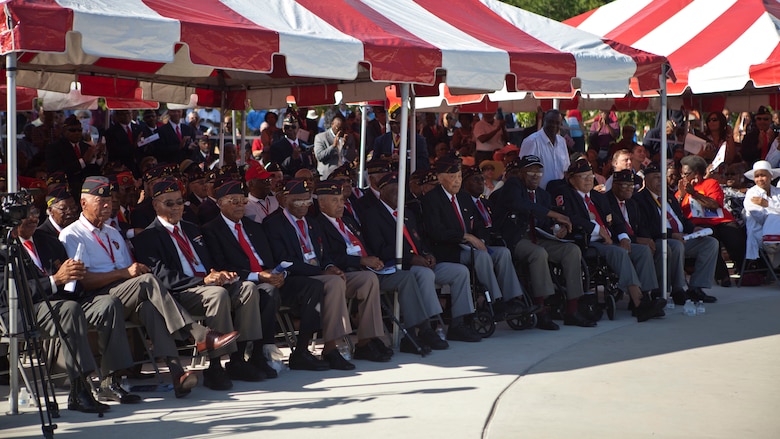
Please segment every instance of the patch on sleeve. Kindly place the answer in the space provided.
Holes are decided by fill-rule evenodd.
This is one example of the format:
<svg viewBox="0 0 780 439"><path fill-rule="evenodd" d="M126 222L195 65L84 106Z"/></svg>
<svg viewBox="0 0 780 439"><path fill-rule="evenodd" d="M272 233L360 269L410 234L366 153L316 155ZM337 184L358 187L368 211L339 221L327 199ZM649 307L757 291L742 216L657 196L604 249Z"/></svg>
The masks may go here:
<svg viewBox="0 0 780 439"><path fill-rule="evenodd" d="M556 202L556 206L558 206L559 207L564 205L564 199L563 195L558 195L555 200Z"/></svg>

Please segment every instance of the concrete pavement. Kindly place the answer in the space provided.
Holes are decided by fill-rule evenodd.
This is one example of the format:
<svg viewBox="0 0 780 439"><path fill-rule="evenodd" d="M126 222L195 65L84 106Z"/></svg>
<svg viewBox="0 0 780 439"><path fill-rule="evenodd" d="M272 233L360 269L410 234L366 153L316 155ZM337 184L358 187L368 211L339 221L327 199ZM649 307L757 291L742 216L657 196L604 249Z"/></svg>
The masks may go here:
<svg viewBox="0 0 780 439"><path fill-rule="evenodd" d="M514 331L500 323L495 335L476 344L451 343L451 348L423 358L398 352L390 363L380 364L358 361L356 372L284 372L279 379L255 383L236 382L230 392L216 392L199 386L186 399L176 400L171 393L144 393L145 403L133 406L114 405L104 418L63 410L54 437L77 438L109 437L120 439L250 437L390 437L507 438L520 437L551 438L674 437L699 438L780 438L780 418L774 413L780 405L780 379L777 372L780 359L780 288L775 286L743 288L715 288L710 292L720 299L702 316L686 317L679 306L665 318L638 325L625 309L625 299L615 321L602 320L596 328L563 327L555 333L536 330ZM0 415L0 437L41 437L39 416L30 408L18 416ZM67 403L64 392L57 396L61 407ZM8 387L0 387L0 394L6 395Z"/></svg>

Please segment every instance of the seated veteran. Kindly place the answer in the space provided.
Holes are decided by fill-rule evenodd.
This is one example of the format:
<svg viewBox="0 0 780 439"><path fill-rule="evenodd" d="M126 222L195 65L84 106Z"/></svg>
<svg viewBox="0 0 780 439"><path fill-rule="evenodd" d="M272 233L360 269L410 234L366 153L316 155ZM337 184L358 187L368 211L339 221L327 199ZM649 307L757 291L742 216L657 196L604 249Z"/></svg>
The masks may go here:
<svg viewBox="0 0 780 439"><path fill-rule="evenodd" d="M71 194L69 189L66 184L58 184L50 187L46 198L48 218L37 228L42 232L56 239L63 229L75 221L78 217L79 209Z"/></svg>
<svg viewBox="0 0 780 439"><path fill-rule="evenodd" d="M245 174L245 179L248 192L248 201L245 210L245 216L257 223L262 223L266 217L279 208L278 200L271 194L271 180L272 174L264 169L258 162L253 162L247 170Z"/></svg>

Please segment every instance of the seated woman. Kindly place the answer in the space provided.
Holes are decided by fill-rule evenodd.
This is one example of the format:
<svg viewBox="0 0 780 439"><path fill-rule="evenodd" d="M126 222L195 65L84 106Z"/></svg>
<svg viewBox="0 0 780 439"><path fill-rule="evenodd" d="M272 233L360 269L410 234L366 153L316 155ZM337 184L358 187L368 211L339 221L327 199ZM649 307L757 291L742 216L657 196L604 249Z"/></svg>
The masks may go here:
<svg viewBox="0 0 780 439"><path fill-rule="evenodd" d="M745 198L745 193L751 185L749 180L745 177L748 166L743 162L737 162L728 166L724 174L719 174L721 187L724 192L724 207L729 210L737 223L744 226L745 221L743 213L743 202Z"/></svg>
<svg viewBox="0 0 780 439"><path fill-rule="evenodd" d="M734 221L732 214L724 206L724 193L717 180L710 178L705 178L707 171L707 163L702 157L691 155L684 157L681 161L681 175L676 196L681 205L683 214L697 226L708 227L713 230L713 234L727 250L731 259L737 268L741 267L745 252L746 237L744 228ZM727 287L731 285L728 269L723 259L719 255L715 274L721 285Z"/></svg>
<svg viewBox="0 0 780 439"><path fill-rule="evenodd" d="M758 250L762 245L772 261L773 266L777 267L780 263L780 223L780 189L772 185L771 181L780 176L780 169L772 168L770 162L762 160L755 163L752 170L745 172L744 176L752 180L757 184L746 191L744 203L747 236L746 251L746 259L759 259Z"/></svg>

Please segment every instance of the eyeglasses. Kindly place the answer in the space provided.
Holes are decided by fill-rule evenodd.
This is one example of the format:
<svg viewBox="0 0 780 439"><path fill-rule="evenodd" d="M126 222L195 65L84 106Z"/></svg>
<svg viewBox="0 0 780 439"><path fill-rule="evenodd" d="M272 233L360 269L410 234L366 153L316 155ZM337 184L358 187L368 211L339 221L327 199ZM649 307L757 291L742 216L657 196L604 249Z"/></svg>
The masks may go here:
<svg viewBox="0 0 780 439"><path fill-rule="evenodd" d="M246 197L242 197L240 198L236 198L224 199L223 201L234 206L245 205L248 203L248 199Z"/></svg>
<svg viewBox="0 0 780 439"><path fill-rule="evenodd" d="M295 207L308 207L312 205L314 200L310 199L306 199L308 200L299 200L291 201L291 204Z"/></svg>
<svg viewBox="0 0 780 439"><path fill-rule="evenodd" d="M577 174L573 176L584 180L592 179L594 178L594 174L593 173L590 173L586 174Z"/></svg>
<svg viewBox="0 0 780 439"><path fill-rule="evenodd" d="M160 201L161 204L168 208L172 208L175 206L180 206L184 205L184 199L180 198L175 200L170 200Z"/></svg>
<svg viewBox="0 0 780 439"><path fill-rule="evenodd" d="M533 177L539 177L543 175L545 173L542 171L527 171L526 174Z"/></svg>

